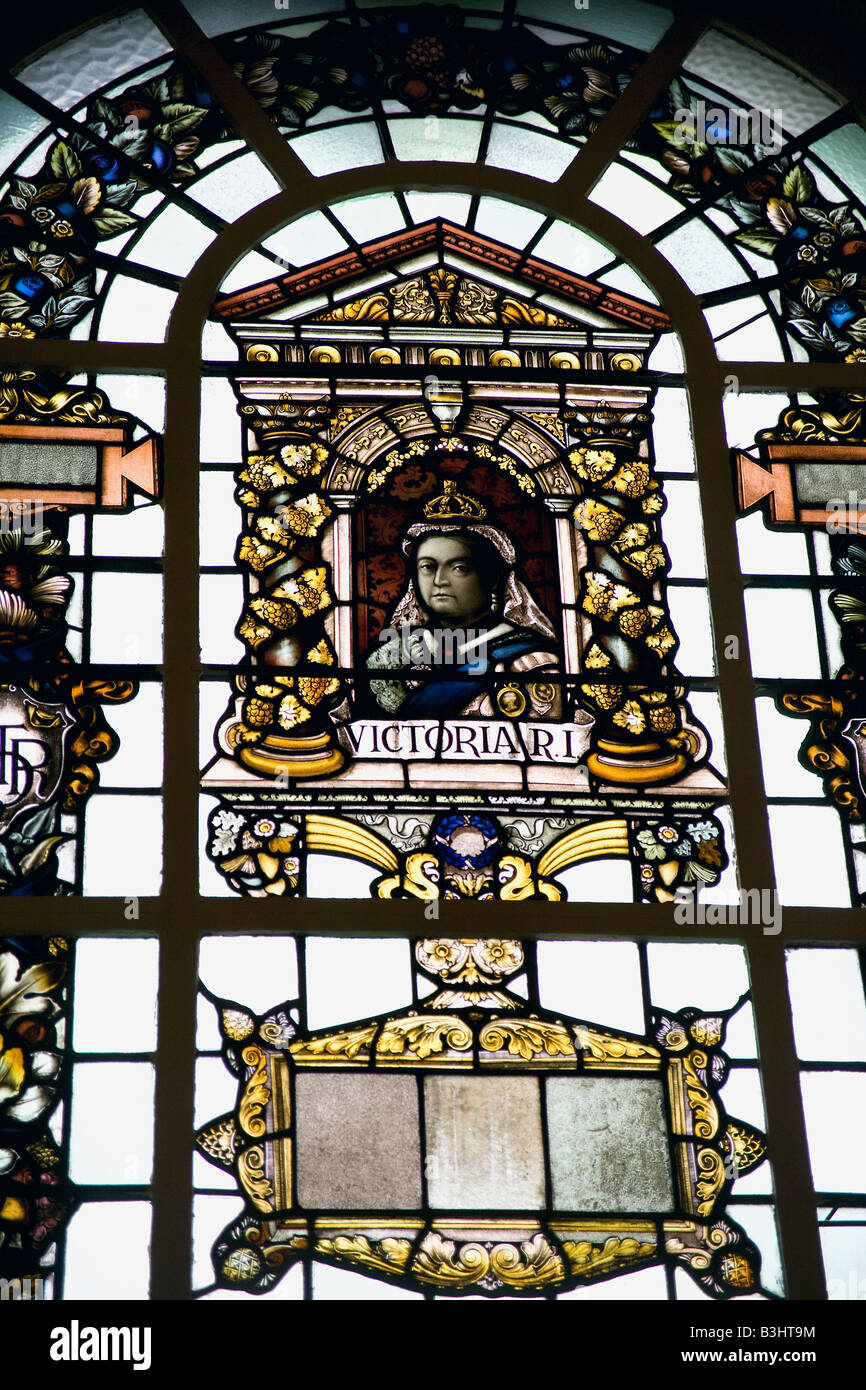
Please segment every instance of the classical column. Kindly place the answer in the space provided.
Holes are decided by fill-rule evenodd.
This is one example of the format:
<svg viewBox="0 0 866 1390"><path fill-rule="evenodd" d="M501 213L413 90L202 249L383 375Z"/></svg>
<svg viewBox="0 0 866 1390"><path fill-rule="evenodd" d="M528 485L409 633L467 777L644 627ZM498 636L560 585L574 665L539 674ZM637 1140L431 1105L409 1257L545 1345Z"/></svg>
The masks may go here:
<svg viewBox="0 0 866 1390"><path fill-rule="evenodd" d="M576 674L580 668L581 639L576 608L577 600L577 578L580 566L579 545L579 533L573 523L571 515L574 508L574 497L544 497L545 504L555 517L555 527L560 596L563 605L562 632L566 674Z"/></svg>
<svg viewBox="0 0 866 1390"><path fill-rule="evenodd" d="M325 625L325 614L334 608L330 567L323 554L323 539L334 512L322 485L332 453L327 443L328 407L320 401L297 403L286 395L262 413L246 404L240 409L260 438L263 453L250 453L238 473L237 501L248 510L236 557L249 576L248 594L237 632L250 651L250 667L238 673L234 681L242 698L239 718L224 730L225 742L240 762L266 778L297 779L330 775L344 765L345 755L337 744L328 711L339 698L344 685L336 673L337 657ZM335 568L348 538L343 528L334 536Z"/></svg>
<svg viewBox="0 0 866 1390"><path fill-rule="evenodd" d="M332 567L334 593L336 602L333 615L334 629L333 639L339 667L344 670L351 670L353 666L353 633L352 626L353 570L352 517L357 501L357 495L352 493L330 493L329 500L336 514L331 527Z"/></svg>
<svg viewBox="0 0 866 1390"><path fill-rule="evenodd" d="M587 562L580 579L580 606L592 623L592 638L582 653L581 668L591 677L580 689L598 714L587 766L591 774L603 782L637 785L669 781L685 773L700 744L695 732L684 729L674 677L667 668L678 642L671 625L662 581L669 564L657 524L666 502L654 474L648 435L650 412L624 412L602 403L590 411L568 412L581 422L573 432L581 444L568 452L568 460L582 496L573 511L574 522L587 538Z"/></svg>

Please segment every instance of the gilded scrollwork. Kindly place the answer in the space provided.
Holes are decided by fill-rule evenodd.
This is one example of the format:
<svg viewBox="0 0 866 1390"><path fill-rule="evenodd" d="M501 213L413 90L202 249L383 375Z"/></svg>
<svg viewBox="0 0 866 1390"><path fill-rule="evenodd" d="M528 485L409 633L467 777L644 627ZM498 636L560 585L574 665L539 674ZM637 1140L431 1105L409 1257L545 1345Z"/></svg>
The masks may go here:
<svg viewBox="0 0 866 1390"><path fill-rule="evenodd" d="M702 1217L708 1217L711 1213L718 1197L723 1189L726 1178L725 1164L719 1152L711 1148L700 1148L697 1154L698 1179L696 1184L697 1202L697 1214Z"/></svg>
<svg viewBox="0 0 866 1390"><path fill-rule="evenodd" d="M431 900L439 897L439 864L427 850L408 855L405 862L405 873L384 877L377 884L377 895L381 898L390 898L400 893L405 893L413 897Z"/></svg>
<svg viewBox="0 0 866 1390"><path fill-rule="evenodd" d="M520 1290L559 1284L565 1278L562 1260L541 1231L522 1243L471 1241L462 1244L445 1238L436 1231L430 1231L423 1239L413 1261L412 1272L420 1282L446 1288L460 1288L479 1283L490 1289L503 1286Z"/></svg>
<svg viewBox="0 0 866 1390"><path fill-rule="evenodd" d="M267 1083L268 1073L268 1058L258 1047L248 1046L242 1050L242 1061L252 1070L241 1096L238 1113L240 1125L244 1132L254 1138L260 1138L266 1131L266 1124L262 1113L270 1099L271 1091Z"/></svg>
<svg viewBox="0 0 866 1390"><path fill-rule="evenodd" d="M358 1234L353 1236L339 1235L333 1238L320 1238L313 1247L317 1253L392 1276L404 1272L412 1250L412 1242L403 1238L387 1237L371 1242L366 1236Z"/></svg>
<svg viewBox="0 0 866 1390"><path fill-rule="evenodd" d="M436 315L436 307L428 285L422 277L417 277L389 288L393 306L393 312L395 319L418 323L432 322Z"/></svg>
<svg viewBox="0 0 866 1390"><path fill-rule="evenodd" d="M333 1062L337 1061L354 1062L367 1056L366 1051L376 1034L378 1024L372 1024L361 1028L336 1032L332 1034L301 1040L289 1046L289 1051L297 1063Z"/></svg>
<svg viewBox="0 0 866 1390"><path fill-rule="evenodd" d="M667 1253L673 1256L690 1271L705 1291L716 1297L727 1297L733 1294L748 1294L759 1287L760 1257L755 1247L739 1228L723 1220L711 1224L671 1223L666 1228L665 1248Z"/></svg>
<svg viewBox="0 0 866 1390"><path fill-rule="evenodd" d="M456 301L456 314L458 321L473 324L495 324L497 320L496 303L498 295L496 291L475 281L461 278L457 292Z"/></svg>
<svg viewBox="0 0 866 1390"><path fill-rule="evenodd" d="M477 1282L487 1275L490 1265L489 1252L482 1243L468 1242L461 1245L444 1238L436 1232L430 1232L421 1243L412 1265L412 1272L419 1281L441 1287L460 1287Z"/></svg>
<svg viewBox="0 0 866 1390"><path fill-rule="evenodd" d="M655 1242L641 1241L634 1237L609 1236L601 1245L589 1240L561 1240L562 1248L569 1262L571 1273L588 1277L592 1277L656 1258L657 1246Z"/></svg>
<svg viewBox="0 0 866 1390"><path fill-rule="evenodd" d="M574 1029L577 1049L584 1054L588 1064L607 1064L623 1062L639 1063L655 1068L661 1066L661 1055L656 1048L639 1040L610 1035L583 1025L577 1025Z"/></svg>
<svg viewBox="0 0 866 1390"><path fill-rule="evenodd" d="M129 417L114 411L108 398L100 391L90 388L66 386L61 375L54 376L55 388L47 393L41 388L43 374L28 368L4 369L0 376L0 420L4 423L99 425L126 423Z"/></svg>
<svg viewBox="0 0 866 1390"><path fill-rule="evenodd" d="M384 1025L377 1039L376 1052L380 1056L412 1054L423 1060L444 1050L465 1051L471 1047L473 1039L472 1031L461 1018L447 1016L415 1017L409 1016L404 1018L391 1020Z"/></svg>
<svg viewBox="0 0 866 1390"><path fill-rule="evenodd" d="M571 1057L575 1056L575 1048L567 1029L561 1024L533 1019L528 1020L510 1019L494 1019L482 1028L479 1035L479 1042L482 1049L491 1052L505 1051L529 1061L538 1055Z"/></svg>
<svg viewBox="0 0 866 1390"><path fill-rule="evenodd" d="M517 1289L535 1288L562 1283L564 1275L564 1267L560 1256L543 1234L539 1232L518 1246L510 1243L499 1243L490 1250L490 1274L504 1285Z"/></svg>
<svg viewBox="0 0 866 1390"><path fill-rule="evenodd" d="M268 1212L273 1210L273 1202L268 1199L273 1197L273 1187L265 1172L265 1151L261 1145L253 1145L241 1151L237 1158L238 1177L244 1190L258 1210Z"/></svg>
<svg viewBox="0 0 866 1390"><path fill-rule="evenodd" d="M337 305L324 312L313 316L313 322L356 322L386 320L389 314L389 302L385 293L376 293L349 302L343 305Z"/></svg>
<svg viewBox="0 0 866 1390"><path fill-rule="evenodd" d="M827 405L813 409L799 405L782 412L779 425L775 430L763 432L761 437L783 441L806 441L810 443L820 443L839 440L855 444L866 442L866 408L863 394L851 392L848 396L849 408L841 412Z"/></svg>
<svg viewBox="0 0 866 1390"><path fill-rule="evenodd" d="M286 1107L277 1106L277 1096L289 1096L292 1067L353 1066L363 1072L413 1073L434 1085L486 1084L486 1076L521 1074L536 1088L541 1068L560 1069L563 1080L605 1068L620 1078L625 1100L630 1073L658 1072L667 1086L671 1175L676 1183L678 1213L649 1211L628 1218L600 1212L596 1220L562 1210L538 1225L495 1207L470 1219L437 1199L432 1222L420 1206L400 1219L354 1218L317 1206L313 1255L423 1290L525 1294L574 1286L674 1257L713 1298L742 1295L760 1287L760 1255L743 1230L719 1208L730 1181L765 1157L765 1136L725 1114L718 1096L728 1067L721 1046L729 1016L686 1007L678 1014L657 1014L649 1037L619 1035L544 1011L528 1014L519 994L489 988L525 967L521 941L446 937L416 942L416 961L426 973L447 986L420 1012L416 1009L312 1037L290 1039L281 1032L268 1053L262 1025L278 1011L254 1020L256 1043L225 1037L237 1071L244 1066L234 1127L225 1116L197 1136L198 1149L222 1167L234 1168L247 1203L246 1214L215 1247L215 1266L222 1285L264 1292L299 1252L306 1237L303 1209L292 1208L292 1171L297 1160ZM219 1011L239 1014L235 1033L245 1033L249 1014L227 1001L213 1000ZM241 1135L256 1131L266 1117L272 1129L244 1148ZM371 1091L371 1118L388 1125ZM303 1101L297 1101L298 1122L303 1126ZM262 1224L263 1212L280 1216Z"/></svg>
<svg viewBox="0 0 866 1390"><path fill-rule="evenodd" d="M695 1049L684 1057L683 1062L685 1077L686 1092L690 1109L694 1117L693 1124L695 1136L701 1139L711 1139L717 1134L719 1127L719 1110L706 1085L697 1073L707 1068L709 1059L705 1052Z"/></svg>
<svg viewBox="0 0 866 1390"><path fill-rule="evenodd" d="M810 717L811 721L808 735L801 748L801 756L823 780L827 792L849 821L857 823L863 820L863 801L855 759L842 745L842 729L856 704L857 694L846 692L840 695L817 692L784 693L780 700L782 709L790 714Z"/></svg>
<svg viewBox="0 0 866 1390"><path fill-rule="evenodd" d="M522 856L505 854L500 859L498 869L499 895L503 901L518 901L535 895L536 886L531 862ZM554 892L559 893L558 885L547 884Z"/></svg>

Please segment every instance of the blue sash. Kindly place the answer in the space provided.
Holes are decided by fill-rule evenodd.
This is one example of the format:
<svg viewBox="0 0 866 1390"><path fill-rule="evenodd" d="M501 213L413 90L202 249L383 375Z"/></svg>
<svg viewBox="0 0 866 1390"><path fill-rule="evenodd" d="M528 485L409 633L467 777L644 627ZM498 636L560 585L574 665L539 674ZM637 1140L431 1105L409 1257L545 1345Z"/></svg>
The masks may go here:
<svg viewBox="0 0 866 1390"><path fill-rule="evenodd" d="M514 633L499 639L490 645L482 659L483 646L479 643L478 656L469 663L448 668L449 678L430 678L416 690L410 692L397 713L398 718L411 717L441 718L456 715L489 687L489 676L495 663L509 660L541 647L545 639L538 633L525 629L517 629Z"/></svg>

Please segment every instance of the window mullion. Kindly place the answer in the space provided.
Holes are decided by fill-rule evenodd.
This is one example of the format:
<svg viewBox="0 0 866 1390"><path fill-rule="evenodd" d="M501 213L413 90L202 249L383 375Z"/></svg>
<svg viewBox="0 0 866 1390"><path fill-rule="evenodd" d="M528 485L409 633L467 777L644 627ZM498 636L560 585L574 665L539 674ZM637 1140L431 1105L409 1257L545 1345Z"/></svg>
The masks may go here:
<svg viewBox="0 0 866 1390"><path fill-rule="evenodd" d="M717 673L724 726L735 754L729 761L729 783L740 888L776 889L767 816L737 540L736 516L722 406L724 365L716 362L708 339L702 335L689 345L690 397L704 528L710 604L714 628ZM785 974L784 938L764 936L760 924L753 924L747 944L768 1127L772 1147L777 1217L788 1298L821 1299L825 1288L806 1133Z"/></svg>
<svg viewBox="0 0 866 1390"><path fill-rule="evenodd" d="M170 337L166 395L164 495L165 515L164 593L164 687L165 733L163 898L152 906L161 938L156 1069L151 1298L180 1300L189 1297L191 1282L192 1193L191 1177L194 1092L197 953L201 906L198 896L198 811L199 587L198 566L200 381L198 344L201 330L194 300L184 305L182 296L174 313L186 330ZM191 355L188 342L197 344Z"/></svg>

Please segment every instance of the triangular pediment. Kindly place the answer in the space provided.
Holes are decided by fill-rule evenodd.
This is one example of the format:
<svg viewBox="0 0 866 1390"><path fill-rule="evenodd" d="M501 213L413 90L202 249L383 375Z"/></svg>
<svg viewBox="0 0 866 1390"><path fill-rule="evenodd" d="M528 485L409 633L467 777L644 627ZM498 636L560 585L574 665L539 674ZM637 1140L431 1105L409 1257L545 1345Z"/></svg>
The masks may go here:
<svg viewBox="0 0 866 1390"><path fill-rule="evenodd" d="M653 335L670 327L667 315L655 305L445 221L438 219L220 298L214 308L222 321L359 325L367 323L473 327L577 330L588 328Z"/></svg>
<svg viewBox="0 0 866 1390"><path fill-rule="evenodd" d="M578 319L553 312L520 296L461 274L447 265L437 265L427 271L385 285L379 290L331 307L312 316L312 323L342 323L379 322L393 324L426 324L444 327L454 325L484 327L491 326L580 327Z"/></svg>

